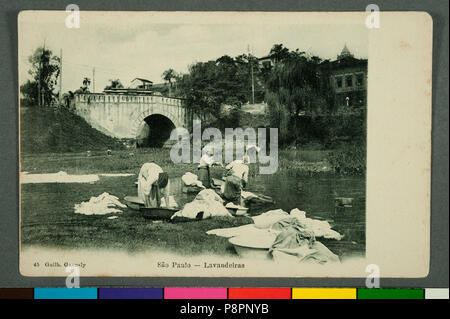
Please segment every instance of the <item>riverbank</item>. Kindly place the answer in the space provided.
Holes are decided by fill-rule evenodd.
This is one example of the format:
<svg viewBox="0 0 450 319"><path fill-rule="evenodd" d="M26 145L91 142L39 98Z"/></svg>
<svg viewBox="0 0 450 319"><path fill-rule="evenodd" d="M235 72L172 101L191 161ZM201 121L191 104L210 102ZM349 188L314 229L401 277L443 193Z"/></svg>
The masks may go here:
<svg viewBox="0 0 450 319"><path fill-rule="evenodd" d="M96 149L124 149L125 147L122 141L104 134L90 126L84 119L64 108L59 108L55 109L47 107L46 108L31 107L27 108L21 108L20 117L20 147L23 152L32 154L53 152L57 153L74 152L79 152Z"/></svg>
<svg viewBox="0 0 450 319"><path fill-rule="evenodd" d="M137 173L144 162L155 162L162 166L172 176L181 176L187 171L195 172L197 164L174 164L170 159L170 146L174 141L166 142L167 148L131 148L129 141L120 140L107 136L88 125L85 120L66 109L40 109L36 108L21 108L21 171L26 171L38 173L54 173L60 171L65 171L70 174L79 174L103 172L120 173ZM364 175L366 151L362 143L336 143L332 150L317 142L310 142L300 149L296 146L284 149L279 149L278 160L278 171L288 171L295 175L331 174L335 173L343 175ZM242 112L241 121L244 127L264 127L264 114L253 114L249 112ZM112 150L111 154L107 155L107 150ZM250 169L255 173L260 169ZM258 166L257 163L250 166Z"/></svg>
<svg viewBox="0 0 450 319"><path fill-rule="evenodd" d="M171 178L176 179L188 171L196 173L198 164L174 164L169 157L169 149L134 149L128 150L112 151L111 156L102 151L87 153L34 154L23 155L21 170L33 173L54 173L62 170L70 174L132 173L136 175L120 177L101 176L96 183L73 183L21 184L21 239L24 246L36 245L44 247L79 249L85 248L118 249L133 252L151 249L163 249L173 253L191 255L217 253L223 256L235 256L235 252L227 240L220 237L205 235L209 229L232 227L252 223L248 217L235 218L231 217L218 218L182 223L159 222L155 223L146 219L137 212L125 207L116 219L109 219L103 215L95 215L87 216L74 213L74 205L105 192L116 196L121 200L128 195L135 195L137 190L134 183L142 163L153 161L161 165ZM365 206L364 177L342 177L332 173L326 161L329 151L279 150L279 170L273 175L259 175L254 163L250 170L248 190L259 192L273 197L276 203L259 208L255 213L281 208L287 211L294 208L305 210L310 217L329 221L338 232L345 235L344 240L326 242L326 246L341 257L364 253L364 237ZM353 208L345 214L339 215L334 214L334 196L351 197L355 199ZM176 197L176 201L181 205L192 200L194 196L180 192ZM212 177L220 177L224 172L223 168L213 167Z"/></svg>
<svg viewBox="0 0 450 319"><path fill-rule="evenodd" d="M55 173L63 170L69 174L95 174L100 172L117 173L132 173L137 174L143 163L148 162L153 162L157 163L172 177L179 177L188 171L195 172L198 164L190 163L182 163L174 164L170 158L170 149L164 148L139 148L141 149L113 150L110 155L105 151L98 151L71 153L53 153L23 154L21 157L21 165L20 170L32 173ZM330 151L317 150L280 150L278 156L278 171L288 171L295 174L333 173L333 170L327 160ZM251 171L257 173L259 164L251 164ZM214 167L213 171L222 170Z"/></svg>

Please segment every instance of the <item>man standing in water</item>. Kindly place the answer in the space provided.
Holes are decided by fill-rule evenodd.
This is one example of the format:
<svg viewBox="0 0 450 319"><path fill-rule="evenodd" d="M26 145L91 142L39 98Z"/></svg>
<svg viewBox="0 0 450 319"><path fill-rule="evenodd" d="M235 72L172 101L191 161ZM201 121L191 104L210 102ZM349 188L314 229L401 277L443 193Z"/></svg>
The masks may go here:
<svg viewBox="0 0 450 319"><path fill-rule="evenodd" d="M138 196L144 203L146 207L161 207L161 197L164 196L166 207L168 206L169 202L169 183L168 174L162 170L160 166L154 163L145 163L141 168L138 177Z"/></svg>

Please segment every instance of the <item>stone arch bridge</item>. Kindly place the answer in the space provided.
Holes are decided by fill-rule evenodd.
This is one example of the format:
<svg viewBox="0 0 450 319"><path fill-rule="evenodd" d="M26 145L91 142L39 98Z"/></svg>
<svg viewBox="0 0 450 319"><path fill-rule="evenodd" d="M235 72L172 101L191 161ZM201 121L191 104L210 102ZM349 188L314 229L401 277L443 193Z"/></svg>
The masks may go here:
<svg viewBox="0 0 450 319"><path fill-rule="evenodd" d="M118 138L127 139L134 139L139 143L144 144L148 141L162 139L168 139L173 128L178 127L182 127L189 128L194 117L189 115L188 110L184 107L181 99L158 96L148 95L107 94L103 93L77 93L74 97L74 101L72 105L76 114L84 118L91 126L107 135Z"/></svg>

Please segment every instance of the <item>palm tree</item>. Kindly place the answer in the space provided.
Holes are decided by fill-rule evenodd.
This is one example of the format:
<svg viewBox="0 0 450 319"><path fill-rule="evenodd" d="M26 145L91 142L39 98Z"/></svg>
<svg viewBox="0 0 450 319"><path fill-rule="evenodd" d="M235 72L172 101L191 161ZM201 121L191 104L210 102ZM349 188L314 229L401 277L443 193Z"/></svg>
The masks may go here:
<svg viewBox="0 0 450 319"><path fill-rule="evenodd" d="M90 78L86 77L83 80L82 85L83 83L83 85L81 89L84 91L88 91L88 87L90 86L91 82Z"/></svg>

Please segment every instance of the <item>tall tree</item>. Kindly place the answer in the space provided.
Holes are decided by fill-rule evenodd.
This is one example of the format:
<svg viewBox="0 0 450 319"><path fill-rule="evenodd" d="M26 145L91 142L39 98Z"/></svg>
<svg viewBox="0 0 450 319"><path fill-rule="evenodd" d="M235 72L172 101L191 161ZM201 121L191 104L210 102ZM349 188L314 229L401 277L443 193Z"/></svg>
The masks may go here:
<svg viewBox="0 0 450 319"><path fill-rule="evenodd" d="M175 73L174 69L171 68L163 72L162 76L163 80L167 81L171 87L172 85L172 80L176 78L176 71Z"/></svg>
<svg viewBox="0 0 450 319"><path fill-rule="evenodd" d="M253 100L252 95L252 85L255 85L255 95L257 100L260 101L264 98L264 91L263 82L258 79L259 73L259 68L257 59L250 55L241 54L235 58L225 55L214 61L200 62L190 65L188 74L184 74L177 77L178 88L176 94L186 99L186 105L194 111L210 112L217 115L221 105L225 104L239 109L242 104ZM252 69L253 67L254 79L252 84Z"/></svg>
<svg viewBox="0 0 450 319"><path fill-rule="evenodd" d="M168 84L169 82L169 96L173 95L172 94L172 81L177 78L177 75L173 68L171 68L163 72L162 76L163 80L165 80Z"/></svg>
<svg viewBox="0 0 450 319"><path fill-rule="evenodd" d="M276 63L266 82L266 97L268 104L268 111L270 120L272 125L280 128L280 140L288 143L296 139L299 133L298 120L302 114L308 114L313 115L322 113L329 108L324 92L323 79L320 75L320 70L321 59L317 57L306 57L305 52L292 51L287 54L283 54L283 59Z"/></svg>
<svg viewBox="0 0 450 319"><path fill-rule="evenodd" d="M270 51L270 53L269 55L277 62L279 62L289 58L290 54L290 53L289 49L283 46L283 44L275 44Z"/></svg>
<svg viewBox="0 0 450 319"><path fill-rule="evenodd" d="M35 51L29 58L28 60L31 65L31 67L28 72L33 78L22 85L21 84L20 90L24 99L31 105L37 105L48 106L57 100L57 93L54 92L57 84L60 73L60 57L53 55L52 51L43 47L38 47Z"/></svg>

